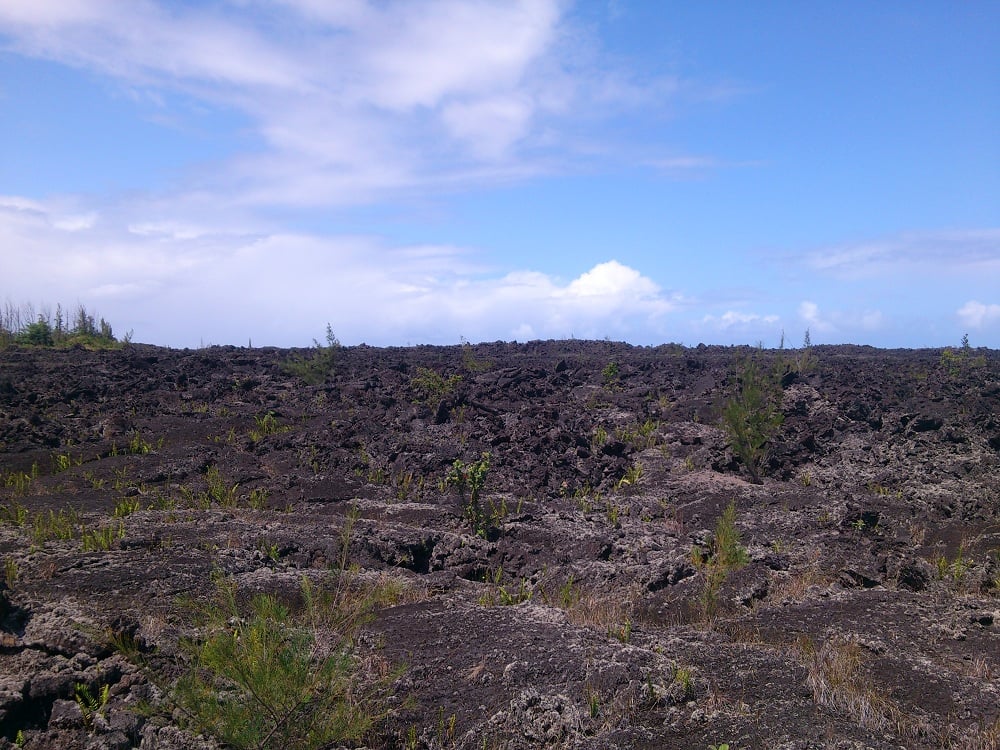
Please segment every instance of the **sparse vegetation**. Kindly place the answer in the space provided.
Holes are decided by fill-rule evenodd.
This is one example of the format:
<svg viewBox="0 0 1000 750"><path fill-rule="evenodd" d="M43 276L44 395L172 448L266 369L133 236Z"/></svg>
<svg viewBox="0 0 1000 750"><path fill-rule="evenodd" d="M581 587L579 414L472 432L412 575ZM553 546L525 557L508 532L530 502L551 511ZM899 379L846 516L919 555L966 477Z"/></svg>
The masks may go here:
<svg viewBox="0 0 1000 750"><path fill-rule="evenodd" d="M92 530L82 529L81 534L81 544L83 552L94 551L109 551L117 541L125 537L125 532L124 523L120 522L116 525L111 525L105 526Z"/></svg>
<svg viewBox="0 0 1000 750"><path fill-rule="evenodd" d="M567 611L573 609L580 601L582 593L575 581L575 576L571 573L554 594L549 594L544 587L540 587L539 591L544 602L550 606L554 606Z"/></svg>
<svg viewBox="0 0 1000 750"><path fill-rule="evenodd" d="M706 551L698 547L692 548L692 562L703 571L705 581L701 597L702 616L710 623L718 611L718 592L730 572L743 567L750 561L746 550L741 544L740 536L736 523L736 510L734 502L729 502L716 524L711 549Z"/></svg>
<svg viewBox="0 0 1000 750"><path fill-rule="evenodd" d="M26 303L18 306L8 301L0 313L0 349L13 345L39 347L61 347L82 346L93 349L119 348L122 344L114 337L111 326L103 317L98 320L82 305L77 306L71 321L61 305L57 305L54 315L47 306L37 310L32 303ZM130 334L124 341L130 341Z"/></svg>
<svg viewBox="0 0 1000 750"><path fill-rule="evenodd" d="M511 606L530 600L533 595L533 591L527 580L523 577L517 580L516 588L509 587L504 581L504 574L502 566L486 573L487 590L479 597L479 604L483 606Z"/></svg>
<svg viewBox="0 0 1000 750"><path fill-rule="evenodd" d="M735 502L731 501L726 507L716 524L714 538L713 561L728 570L738 569L749 563L749 557L746 550L741 544L740 534L736 524L736 511Z"/></svg>
<svg viewBox="0 0 1000 750"><path fill-rule="evenodd" d="M986 365L986 359L982 356L973 357L973 351L970 344L967 332L962 338L960 346L956 349L948 347L942 350L939 361L939 366L947 373L950 378L957 378L967 369L982 367Z"/></svg>
<svg viewBox="0 0 1000 750"><path fill-rule="evenodd" d="M79 531L80 522L79 515L73 508L65 508L57 512L51 509L46 512L38 512L32 516L32 541L36 544L41 545L52 540L69 540L75 538Z"/></svg>
<svg viewBox="0 0 1000 750"><path fill-rule="evenodd" d="M16 471L5 472L1 475L4 487L12 490L14 496L17 497L26 495L33 481L39 477L40 473L37 462L32 464L30 472Z"/></svg>
<svg viewBox="0 0 1000 750"><path fill-rule="evenodd" d="M783 350L779 360L779 369L784 373L795 373L804 375L814 371L817 365L817 358L813 353L810 331L807 327L804 333L802 346L794 355L789 356L784 353L784 332L782 332L782 342L778 349Z"/></svg>
<svg viewBox="0 0 1000 750"><path fill-rule="evenodd" d="M116 518L123 518L140 510L141 504L137 497L123 497L116 504L112 514Z"/></svg>
<svg viewBox="0 0 1000 750"><path fill-rule="evenodd" d="M998 726L990 692L1000 673L996 652L1000 562L997 541L996 353L985 350L989 369L966 368L953 380L938 365L939 351L880 353L869 348L821 347L822 369L808 378L791 376L775 352L752 352L788 420L765 447L764 486L746 484L749 472L712 420L731 395L732 349L713 346L665 356L646 347L541 341L476 347L501 362L496 372L473 376L459 348L342 348L329 381L314 389L275 372L288 354L267 347L177 351L140 346L124 353L24 349L0 354L0 647L10 664L0 675L25 697L50 689L49 665L59 669L58 711L21 718L13 708L0 734L31 747L54 737L68 746L113 742L120 726L136 745L126 712L142 703L146 744L190 740L226 747L498 748L524 737L524 745L562 747L643 744L703 748L837 743L997 750ZM353 619L358 599L389 608L363 628L342 630L310 612L298 583L303 572ZM437 403L416 405L412 378L422 364L446 387L453 372L465 378ZM137 672L111 656L98 628L107 624L123 644L131 637ZM323 741L310 727L342 709L348 729ZM602 389L600 370L613 357L621 367L623 390ZM173 595L182 589L211 600L185 617ZM74 701L74 679L86 684L91 738ZM412 664L412 676L385 689L391 661ZM232 596L207 585L214 571L223 571ZM597 412L585 406L595 392L603 400Z"/></svg>
<svg viewBox="0 0 1000 750"><path fill-rule="evenodd" d="M3 568L3 580L8 590L13 590L20 576L20 568L16 560L12 558L5 558Z"/></svg>
<svg viewBox="0 0 1000 750"><path fill-rule="evenodd" d="M628 467L617 483L616 487L620 490L629 487L633 486L639 482L643 475L644 469L642 463L637 461Z"/></svg>
<svg viewBox="0 0 1000 750"><path fill-rule="evenodd" d="M267 500L269 496L269 491L265 488L253 488L247 496L247 506L254 510L261 510L265 508Z"/></svg>
<svg viewBox="0 0 1000 750"><path fill-rule="evenodd" d="M13 500L8 504L0 505L0 523L6 523L18 527L24 526L27 522L29 514L27 508L17 500Z"/></svg>
<svg viewBox="0 0 1000 750"><path fill-rule="evenodd" d="M455 487L459 494L463 505L463 511L466 519L476 534L482 536L486 535L490 519L484 511L480 502L480 495L490 467L490 454L484 452L479 460L467 464L459 459L455 460L445 476L445 485Z"/></svg>
<svg viewBox="0 0 1000 750"><path fill-rule="evenodd" d="M92 730L94 726L94 715L102 714L106 709L110 694L110 685L104 683L94 693L85 683L77 683L74 688L74 697L80 709L84 725L87 729Z"/></svg>
<svg viewBox="0 0 1000 750"><path fill-rule="evenodd" d="M601 373L604 386L609 389L614 389L617 385L619 380L620 372L619 365L613 361L607 364Z"/></svg>
<svg viewBox="0 0 1000 750"><path fill-rule="evenodd" d="M207 495L209 500L224 508L232 508L236 506L239 500L237 493L239 485L235 484L229 485L216 465L210 465L205 472L205 480L207 484Z"/></svg>
<svg viewBox="0 0 1000 750"><path fill-rule="evenodd" d="M360 741L381 714L378 693L389 680L384 679L366 683L366 676L359 670L352 643L359 628L368 620L379 598L375 591L349 585L343 578L334 579L331 586L318 588L304 576L300 588L301 606L296 611L270 594L257 594L241 605L234 582L219 577L213 600L200 609L201 637L183 642L189 660L187 670L174 686L171 698L192 727L236 748L259 750L275 747L304 750Z"/></svg>
<svg viewBox="0 0 1000 750"><path fill-rule="evenodd" d="M598 450L608 443L609 438L609 434L606 428L600 425L595 428L591 441L591 445L594 450Z"/></svg>
<svg viewBox="0 0 1000 750"><path fill-rule="evenodd" d="M154 451L154 444L144 439L141 433L137 430L131 436L127 445L127 453L130 455L147 455ZM162 448L163 444L163 437L156 442L156 448Z"/></svg>
<svg viewBox="0 0 1000 750"><path fill-rule="evenodd" d="M281 366L285 373L299 378L308 385L319 385L325 382L332 373L336 363L336 356L340 346L340 342L334 333L329 322L326 327L325 345L314 339L314 346L308 355L292 357Z"/></svg>
<svg viewBox="0 0 1000 750"><path fill-rule="evenodd" d="M72 466L76 465L78 466L82 464L82 457L75 462L69 453L65 454L57 454L52 457L52 473L60 473L69 470Z"/></svg>
<svg viewBox="0 0 1000 750"><path fill-rule="evenodd" d="M446 377L434 370L424 367L417 367L417 374L410 380L410 385L416 394L419 401L431 406L450 395L462 380L462 375L453 375Z"/></svg>
<svg viewBox="0 0 1000 750"><path fill-rule="evenodd" d="M957 585L962 584L973 564L972 560L968 558L965 545L961 543L951 561L944 553L939 553L933 557L932 562L938 580L948 580Z"/></svg>
<svg viewBox="0 0 1000 750"><path fill-rule="evenodd" d="M645 422L629 427L620 427L615 430L615 439L630 446L634 451L641 451L656 446L656 432L659 427L659 422L648 418Z"/></svg>
<svg viewBox="0 0 1000 750"><path fill-rule="evenodd" d="M760 484L767 460L769 445L783 423L783 416L780 410L780 386L775 378L764 371L758 362L748 357L738 367L732 383L732 393L723 410L723 425L734 453L749 473L752 482Z"/></svg>
<svg viewBox="0 0 1000 750"><path fill-rule="evenodd" d="M478 373L488 371L494 366L494 362L490 360L478 358L472 345L468 342L463 340L461 347L462 351L462 359L463 367L470 373Z"/></svg>
<svg viewBox="0 0 1000 750"><path fill-rule="evenodd" d="M826 639L818 648L809 640L800 642L799 649L808 671L806 682L817 704L835 712L846 716L872 731L893 732L906 737L930 733L931 729L907 714L882 690L876 687L865 672L861 645L855 637L834 637Z"/></svg>
<svg viewBox="0 0 1000 750"><path fill-rule="evenodd" d="M273 411L270 411L262 415L254 416L254 422L255 426L249 431L249 437L252 443L256 443L269 436L283 433L288 431L292 428L287 425L281 425Z"/></svg>

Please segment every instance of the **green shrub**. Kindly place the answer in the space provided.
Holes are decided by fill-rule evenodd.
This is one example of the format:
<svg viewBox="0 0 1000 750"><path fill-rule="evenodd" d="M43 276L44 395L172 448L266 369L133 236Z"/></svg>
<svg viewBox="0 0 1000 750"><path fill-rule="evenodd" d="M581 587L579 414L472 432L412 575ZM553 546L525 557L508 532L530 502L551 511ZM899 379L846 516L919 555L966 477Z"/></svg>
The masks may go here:
<svg viewBox="0 0 1000 750"><path fill-rule="evenodd" d="M692 548L692 558L697 567L701 568L705 578L705 585L701 595L702 614L706 620L711 621L718 609L718 595L721 587L730 572L744 567L750 560L745 548L741 545L739 532L736 526L736 515L735 502L730 502L715 525L713 546L706 559L697 548Z"/></svg>
<svg viewBox="0 0 1000 750"><path fill-rule="evenodd" d="M478 359L472 346L469 342L463 340L462 345L462 358L463 366L469 373L476 373L488 371L494 366L494 362L488 359Z"/></svg>
<svg viewBox="0 0 1000 750"><path fill-rule="evenodd" d="M297 356L282 364L283 371L290 375L297 376L309 385L319 385L325 382L334 369L337 351L341 346L329 323L326 327L326 341L325 345L314 339L314 346L310 356Z"/></svg>
<svg viewBox="0 0 1000 750"><path fill-rule="evenodd" d="M748 554L741 544L740 535L735 523L736 517L735 502L731 501L726 507L716 524L714 538L713 561L727 570L737 569L746 565L749 561Z"/></svg>
<svg viewBox="0 0 1000 750"><path fill-rule="evenodd" d="M429 405L446 397L453 392L462 379L461 375L452 375L446 378L436 371L423 367L418 367L416 375L411 379L410 384L418 396L419 400Z"/></svg>
<svg viewBox="0 0 1000 750"><path fill-rule="evenodd" d="M140 510L141 505L138 497L122 497L116 504L112 514L116 518L124 518Z"/></svg>
<svg viewBox="0 0 1000 750"><path fill-rule="evenodd" d="M32 464L31 472L4 472L0 474L0 478L4 487L12 489L15 496L22 496L26 495L33 480L38 478L40 471L37 462Z"/></svg>
<svg viewBox="0 0 1000 750"><path fill-rule="evenodd" d="M292 427L280 425L274 412L269 411L265 415L254 416L255 427L249 431L250 440L255 444L268 436L290 431Z"/></svg>
<svg viewBox="0 0 1000 750"><path fill-rule="evenodd" d="M10 505L0 504L0 523L7 523L20 528L26 524L29 516L27 508L22 504L16 500L12 500Z"/></svg>
<svg viewBox="0 0 1000 750"><path fill-rule="evenodd" d="M620 374L619 365L613 361L608 363L602 371L602 377L604 385L610 388L616 385Z"/></svg>
<svg viewBox="0 0 1000 750"><path fill-rule="evenodd" d="M734 453L746 468L753 483L762 484L761 475L766 463L770 442L783 423L783 416L779 408L781 396L780 384L774 376L764 372L755 360L748 358L739 365L734 381L732 394L723 411L723 425Z"/></svg>
<svg viewBox="0 0 1000 750"><path fill-rule="evenodd" d="M37 321L28 325L19 333L15 337L15 343L19 344L37 346L53 346L53 342L52 329L49 322L40 316Z"/></svg>
<svg viewBox="0 0 1000 750"><path fill-rule="evenodd" d="M445 477L445 485L455 486L463 503L463 509L466 519L470 524L477 535L485 536L490 518L484 512L479 500L480 493L485 483L486 477L490 467L490 453L484 452L479 460L468 464L457 459L447 473Z"/></svg>
<svg viewBox="0 0 1000 750"><path fill-rule="evenodd" d="M113 525L101 527L92 531L84 528L81 533L81 544L83 552L94 551L109 551L117 540L123 539L125 535L124 525L120 520L117 526Z"/></svg>
<svg viewBox="0 0 1000 750"><path fill-rule="evenodd" d="M93 718L95 714L104 715L110 695L110 686L106 684L102 685L94 693L85 683L77 683L74 688L74 697L80 709L84 724L87 729L92 730L94 726Z"/></svg>
<svg viewBox="0 0 1000 750"><path fill-rule="evenodd" d="M80 523L79 514L72 508L60 509L58 513L51 509L46 512L38 512L32 518L32 542L39 545L54 539L65 540L73 539L77 534Z"/></svg>
<svg viewBox="0 0 1000 750"><path fill-rule="evenodd" d="M378 703L372 689L365 689L352 650L352 640L359 627L366 622L378 599L372 590L356 590L340 583L334 590L317 591L305 577L301 585L302 609L296 613L272 595L258 594L241 606L235 584L219 577L215 599L202 610L202 637L182 644L190 660L189 669L174 685L173 700L194 727L235 748L308 750L359 741L377 719ZM321 648L317 638L325 635Z"/></svg>
<svg viewBox="0 0 1000 750"><path fill-rule="evenodd" d="M116 348L122 345L114 337L111 326L102 318L97 322L93 314L89 313L83 305L79 305L71 322L64 313L62 306L58 304L54 316L47 312L37 313L31 303L16 306L8 302L0 312L0 347L12 344L46 347L65 347L80 345L90 348ZM130 340L130 333L125 340Z"/></svg>
<svg viewBox="0 0 1000 750"><path fill-rule="evenodd" d="M238 484L229 485L224 478L216 465L212 465L206 468L205 477L208 486L207 493L209 500L213 501L221 507L226 508L232 508L236 506L239 500L237 493L239 486Z"/></svg>
<svg viewBox="0 0 1000 750"><path fill-rule="evenodd" d="M487 590L480 596L478 603L482 606L490 607L495 606L513 606L526 601L530 601L534 593L527 579L523 577L517 582L517 588L511 588L504 584L504 574L502 565L493 571L487 571L484 582L488 585Z"/></svg>

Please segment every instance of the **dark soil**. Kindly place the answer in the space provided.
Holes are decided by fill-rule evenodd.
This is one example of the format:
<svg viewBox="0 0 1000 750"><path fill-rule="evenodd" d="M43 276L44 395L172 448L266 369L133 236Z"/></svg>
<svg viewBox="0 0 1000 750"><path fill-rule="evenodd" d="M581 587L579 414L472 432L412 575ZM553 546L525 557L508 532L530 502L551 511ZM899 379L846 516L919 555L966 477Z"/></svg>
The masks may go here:
<svg viewBox="0 0 1000 750"><path fill-rule="evenodd" d="M303 575L395 584L397 594L360 633L353 653L363 669L400 669L367 748L710 748L996 748L1000 747L1000 352L816 347L804 353L568 341L455 347L339 348L325 383L309 386L284 366L302 351L224 348L179 351L136 345L117 351L7 349L0 352L0 618L0 745L34 748L217 748L190 730L168 702L170 678L185 666L178 639L198 633L184 600L207 597L214 574L225 573L244 591L293 593ZM770 447L763 484L753 484L730 448L720 422L737 360L752 354L780 379L784 423ZM480 527L470 522L457 489L444 480L456 459L469 465L489 453ZM731 502L747 563L719 571L713 532ZM85 721L73 693L77 684L110 688L107 703ZM113 647L114 634L133 637L147 656L128 658ZM85 544L82 531L108 530L107 544ZM72 538L57 538L60 517Z"/></svg>

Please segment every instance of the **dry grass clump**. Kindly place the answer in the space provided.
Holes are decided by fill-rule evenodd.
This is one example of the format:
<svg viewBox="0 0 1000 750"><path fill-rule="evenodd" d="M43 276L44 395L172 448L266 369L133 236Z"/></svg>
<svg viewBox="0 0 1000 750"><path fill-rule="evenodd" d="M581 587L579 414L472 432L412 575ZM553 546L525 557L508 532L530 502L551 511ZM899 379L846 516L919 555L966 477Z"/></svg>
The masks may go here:
<svg viewBox="0 0 1000 750"><path fill-rule="evenodd" d="M831 577L822 571L819 558L819 552L812 555L804 567L783 575L777 575L772 578L771 585L767 600L772 603L780 603L786 600L796 602L805 599L810 589L815 586L826 587L831 583Z"/></svg>
<svg viewBox="0 0 1000 750"><path fill-rule="evenodd" d="M591 593L583 593L572 606L566 609L568 621L574 624L611 633L618 633L625 624L631 622L633 607L631 599L620 595L602 595Z"/></svg>
<svg viewBox="0 0 1000 750"><path fill-rule="evenodd" d="M811 690L816 703L834 712L848 716L867 729L884 733L889 732L906 737L925 737L935 735L934 731L926 722L908 714L896 703L874 685L865 671L862 647L855 637L833 637L824 641L818 648L810 641L799 643L799 650L808 671L806 683Z"/></svg>
<svg viewBox="0 0 1000 750"><path fill-rule="evenodd" d="M635 603L639 597L639 591L633 588L610 594L604 594L584 589L571 576L559 588L539 586L540 599L547 605L559 608L566 612L566 620L573 624L604 632L624 643L630 640L635 614Z"/></svg>
<svg viewBox="0 0 1000 750"><path fill-rule="evenodd" d="M975 734L968 738L968 743L964 745L969 750L1000 750L1000 715L990 725L978 730Z"/></svg>

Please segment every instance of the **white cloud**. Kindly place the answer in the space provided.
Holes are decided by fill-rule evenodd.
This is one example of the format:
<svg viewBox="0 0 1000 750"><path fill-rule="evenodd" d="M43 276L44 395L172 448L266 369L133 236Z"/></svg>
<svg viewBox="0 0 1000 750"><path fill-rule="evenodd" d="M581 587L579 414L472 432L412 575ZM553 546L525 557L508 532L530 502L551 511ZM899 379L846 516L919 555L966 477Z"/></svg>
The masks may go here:
<svg viewBox="0 0 1000 750"><path fill-rule="evenodd" d="M392 4L362 31L361 53L373 101L380 106L404 110L416 107L435 107L448 97L478 95L485 91L508 91L520 84L529 66L549 45L559 16L558 5L554 0L521 0L517 2L498 2L479 0L438 0L431 2L408 2Z"/></svg>
<svg viewBox="0 0 1000 750"><path fill-rule="evenodd" d="M660 107L680 90L678 82L669 76L640 81L602 53L594 37L575 25L563 0L388 0L384 2L287 0L279 8L253 0L216 4L171 4L161 0L69 0L60 3L8 0L0 5L0 32L10 50L99 73L118 81L147 106L161 106L149 119L175 119L184 112L169 112L173 93L181 93L212 106L244 113L267 147L232 160L198 187L234 204L357 205L402 190L508 180L572 161L599 139L588 135L587 127L620 116L623 109Z"/></svg>
<svg viewBox="0 0 1000 750"><path fill-rule="evenodd" d="M98 219L98 215L95 211L82 214L70 215L55 219L53 222L53 226L64 231L71 232L81 231L92 227Z"/></svg>
<svg viewBox="0 0 1000 750"><path fill-rule="evenodd" d="M803 301L799 306L798 312L801 319L810 327L818 331L828 331L833 330L832 324L821 318L819 314L819 307L816 303L809 301Z"/></svg>
<svg viewBox="0 0 1000 750"><path fill-rule="evenodd" d="M12 37L14 49L23 53L86 68L139 84L199 82L205 85L265 86L307 91L307 68L248 24L200 9L189 7L183 11L146 0L127 2L111 0L79 0L62 3L40 3L9 0L0 9L0 29ZM39 13L38 6L48 6Z"/></svg>
<svg viewBox="0 0 1000 750"><path fill-rule="evenodd" d="M847 337L844 341L859 340L854 337L860 332L871 332L883 329L887 322L883 313L878 310L853 310L849 311L837 310L822 314L819 307L814 301L804 301L799 304L798 313L800 318L812 334L828 334L836 332Z"/></svg>
<svg viewBox="0 0 1000 750"><path fill-rule="evenodd" d="M957 315L964 324L971 328L978 329L1000 322L1000 304L985 304L974 300L966 302L957 312Z"/></svg>
<svg viewBox="0 0 1000 750"><path fill-rule="evenodd" d="M979 229L915 233L906 233L884 239L826 248L810 254L807 258L807 265L815 271L844 279L876 278L880 276L897 277L903 273L918 273L938 276L961 273L990 274L1000 275L1000 229Z"/></svg>
<svg viewBox="0 0 1000 750"><path fill-rule="evenodd" d="M762 325L772 326L780 321L780 317L774 314L762 315L754 313L746 313L730 310L719 316L705 315L701 322L719 330L733 330L746 329Z"/></svg>
<svg viewBox="0 0 1000 750"><path fill-rule="evenodd" d="M581 298L594 297L607 297L611 298L630 297L637 299L655 298L659 293L659 289L655 283L644 277L638 271L613 260L598 265L572 282L566 289L567 295Z"/></svg>
<svg viewBox="0 0 1000 750"><path fill-rule="evenodd" d="M5 209L10 209L28 212L41 212L45 210L43 204L37 201L17 196L10 196L0 195L0 210Z"/></svg>
<svg viewBox="0 0 1000 750"><path fill-rule="evenodd" d="M464 248L445 245L392 246L377 238L361 236L326 237L283 232L231 232L168 222L120 222L108 218L68 234L57 227L59 215L37 202L29 214L7 201L0 208L0 245L8 249L0 259L0 278L19 280L16 300L47 303L83 301L122 329L134 328L136 340L176 346L247 341L285 345L307 345L329 320L344 341L383 344L407 342L454 343L462 336L472 340L547 338L633 338L662 328L677 301L636 270L613 260L598 265L567 281L532 270L497 273Z"/></svg>
<svg viewBox="0 0 1000 750"><path fill-rule="evenodd" d="M497 159L506 155L510 147L526 133L531 117L531 104L525 97L513 96L497 96L469 102L458 102L446 106L442 114L443 122L455 136L470 143L476 154L486 159Z"/></svg>
<svg viewBox="0 0 1000 750"><path fill-rule="evenodd" d="M171 240L192 240L217 234L219 230L214 230L207 227L175 221L147 221L130 224L125 228L129 233L140 236Z"/></svg>
<svg viewBox="0 0 1000 750"><path fill-rule="evenodd" d="M60 2L41 3L30 0L7 0L0 8L0 21L28 26L53 26L71 23L81 23L99 21L111 3L97 3L86 0L64 0Z"/></svg>
<svg viewBox="0 0 1000 750"><path fill-rule="evenodd" d="M647 162L648 166L667 176L679 178L700 178L714 171L726 169L758 167L763 166L766 162L756 160L736 161L728 161L710 156L690 155L678 155L654 159Z"/></svg>

